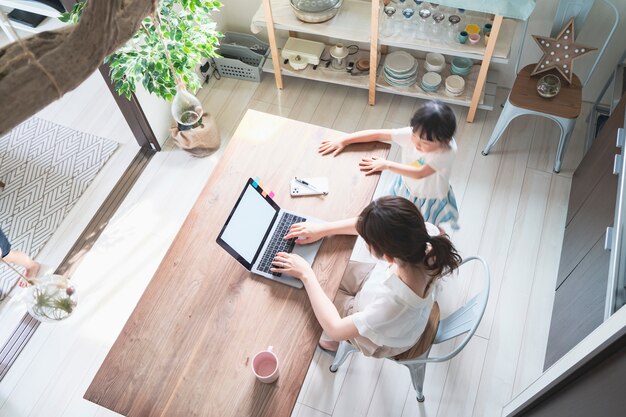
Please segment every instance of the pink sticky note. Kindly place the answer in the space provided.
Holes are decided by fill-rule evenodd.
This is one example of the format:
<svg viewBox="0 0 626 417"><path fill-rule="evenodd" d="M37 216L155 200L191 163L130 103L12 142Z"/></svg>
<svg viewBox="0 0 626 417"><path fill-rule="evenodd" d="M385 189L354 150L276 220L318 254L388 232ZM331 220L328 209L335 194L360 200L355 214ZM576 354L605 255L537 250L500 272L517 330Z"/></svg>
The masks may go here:
<svg viewBox="0 0 626 417"><path fill-rule="evenodd" d="M275 194L272 190L269 194L269 196L272 200L274 198Z"/></svg>

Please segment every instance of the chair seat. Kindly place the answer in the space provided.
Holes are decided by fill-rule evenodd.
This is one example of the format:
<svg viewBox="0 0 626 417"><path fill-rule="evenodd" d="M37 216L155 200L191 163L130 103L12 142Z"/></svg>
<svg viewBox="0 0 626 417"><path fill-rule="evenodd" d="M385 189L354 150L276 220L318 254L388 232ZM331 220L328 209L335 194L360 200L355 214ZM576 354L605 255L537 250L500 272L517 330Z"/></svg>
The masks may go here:
<svg viewBox="0 0 626 417"><path fill-rule="evenodd" d="M436 336L440 319L440 310L437 302L435 302L432 309L425 329L417 343L410 349L392 358L397 361L414 359L420 357L430 349Z"/></svg>
<svg viewBox="0 0 626 417"><path fill-rule="evenodd" d="M580 114L582 102L582 86L578 77L574 74L571 86L570 84L554 70L531 76L535 64L531 64L523 68L517 76L510 94L509 100L514 106L533 111L570 119L577 118ZM540 78L549 73L559 76L561 80L561 89L558 95L552 98L544 98L539 95L536 88L537 83Z"/></svg>

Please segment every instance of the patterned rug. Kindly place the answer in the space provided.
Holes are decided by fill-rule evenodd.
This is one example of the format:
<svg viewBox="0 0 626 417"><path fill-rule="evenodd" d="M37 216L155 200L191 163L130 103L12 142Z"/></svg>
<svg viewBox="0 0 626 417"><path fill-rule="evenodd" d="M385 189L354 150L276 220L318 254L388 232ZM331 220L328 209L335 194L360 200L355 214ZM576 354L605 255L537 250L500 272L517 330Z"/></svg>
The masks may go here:
<svg viewBox="0 0 626 417"><path fill-rule="evenodd" d="M12 249L23 251L32 257L36 256L115 150L118 144L113 141L77 131L39 118L31 118L0 138L0 180L6 184L4 190L0 191L0 226L12 244ZM18 277L4 265L0 265L0 300L4 299L17 282Z"/></svg>

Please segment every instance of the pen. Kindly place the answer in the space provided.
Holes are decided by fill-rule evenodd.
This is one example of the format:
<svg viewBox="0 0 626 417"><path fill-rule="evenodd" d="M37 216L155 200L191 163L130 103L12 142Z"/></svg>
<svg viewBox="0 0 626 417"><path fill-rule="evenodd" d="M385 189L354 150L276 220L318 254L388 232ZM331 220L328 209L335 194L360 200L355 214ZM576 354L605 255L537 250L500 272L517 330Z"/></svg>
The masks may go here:
<svg viewBox="0 0 626 417"><path fill-rule="evenodd" d="M321 194L326 195L329 193L327 192L323 192L319 190L318 189L307 182L303 180L298 178L299 177L294 177L295 181L299 183L304 185L310 189Z"/></svg>

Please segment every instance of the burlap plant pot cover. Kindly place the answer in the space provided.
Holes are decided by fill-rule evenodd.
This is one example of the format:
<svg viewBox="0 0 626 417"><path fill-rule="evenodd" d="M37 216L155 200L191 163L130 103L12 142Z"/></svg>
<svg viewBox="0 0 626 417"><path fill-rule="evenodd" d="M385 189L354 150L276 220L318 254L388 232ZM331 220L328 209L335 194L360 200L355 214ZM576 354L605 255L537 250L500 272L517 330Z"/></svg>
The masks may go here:
<svg viewBox="0 0 626 417"><path fill-rule="evenodd" d="M175 122L170 129L172 137L177 145L182 149L197 157L204 157L209 155L219 149L221 142L219 132L216 125L215 120L211 114L204 113L200 125L189 130L179 131Z"/></svg>

